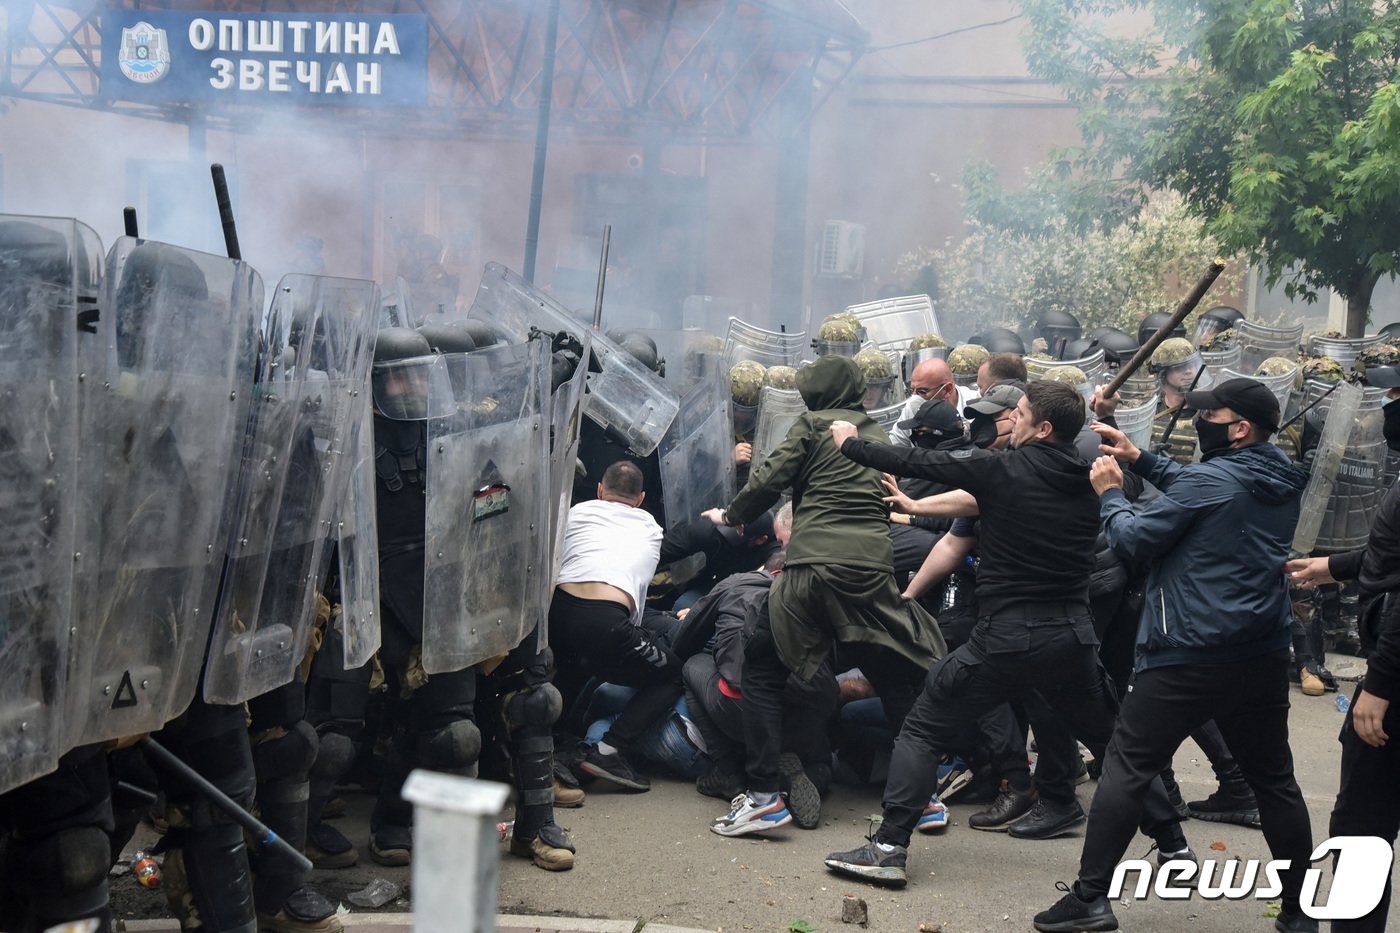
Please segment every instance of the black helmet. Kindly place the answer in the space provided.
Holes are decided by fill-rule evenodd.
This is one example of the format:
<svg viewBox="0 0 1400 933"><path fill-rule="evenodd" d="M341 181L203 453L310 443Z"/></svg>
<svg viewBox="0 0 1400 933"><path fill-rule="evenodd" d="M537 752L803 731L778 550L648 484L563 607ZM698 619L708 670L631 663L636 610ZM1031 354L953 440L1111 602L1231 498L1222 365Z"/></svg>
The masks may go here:
<svg viewBox="0 0 1400 933"><path fill-rule="evenodd" d="M1138 341L1139 347L1143 344L1171 319L1172 315L1167 312L1155 312L1144 317L1140 323L1138 331ZM1169 336L1185 338L1186 336L1184 325L1178 324Z"/></svg>
<svg viewBox="0 0 1400 933"><path fill-rule="evenodd" d="M618 341L620 346L652 372L658 372L661 364L655 343L647 336L633 332L622 335L622 339Z"/></svg>
<svg viewBox="0 0 1400 933"><path fill-rule="evenodd" d="M403 327L386 327L378 331L374 351L373 361L375 364L430 355L432 348L427 338L415 330Z"/></svg>
<svg viewBox="0 0 1400 933"><path fill-rule="evenodd" d="M376 341L371 376L373 400L376 414L395 421L415 421L428 419L434 364L441 364L441 358L434 355L427 338L411 328L390 327L379 330Z"/></svg>
<svg viewBox="0 0 1400 933"><path fill-rule="evenodd" d="M1090 337L1081 337L1064 343L1061 359L1066 360L1078 360L1091 354L1099 346L1098 341Z"/></svg>
<svg viewBox="0 0 1400 933"><path fill-rule="evenodd" d="M1235 326L1238 322L1244 319L1244 315L1237 309L1229 306L1220 305L1211 308L1204 312L1197 320L1193 342L1198 347L1202 346L1220 333Z"/></svg>
<svg viewBox="0 0 1400 933"><path fill-rule="evenodd" d="M1400 322L1393 322L1380 328L1379 334L1384 336L1387 342L1393 343L1400 339Z"/></svg>
<svg viewBox="0 0 1400 933"><path fill-rule="evenodd" d="M1024 355L1025 347L1021 337L1013 331L1004 327L990 327L981 333L972 337L968 342L982 346L987 349L989 353L1013 353L1019 355Z"/></svg>
<svg viewBox="0 0 1400 933"><path fill-rule="evenodd" d="M416 330L427 342L432 351L444 354L473 352L477 345L465 321L441 321L425 323Z"/></svg>
<svg viewBox="0 0 1400 933"><path fill-rule="evenodd" d="M1137 352L1139 345L1131 335L1119 329L1111 327L1095 328L1093 335L1098 344L1104 351L1106 362L1120 365L1127 362Z"/></svg>
<svg viewBox="0 0 1400 933"><path fill-rule="evenodd" d="M1077 318L1068 312L1056 309L1051 309L1042 313L1036 322L1035 329L1037 336L1045 340L1050 353L1059 359L1070 358L1065 355L1065 345L1081 336L1081 326Z"/></svg>

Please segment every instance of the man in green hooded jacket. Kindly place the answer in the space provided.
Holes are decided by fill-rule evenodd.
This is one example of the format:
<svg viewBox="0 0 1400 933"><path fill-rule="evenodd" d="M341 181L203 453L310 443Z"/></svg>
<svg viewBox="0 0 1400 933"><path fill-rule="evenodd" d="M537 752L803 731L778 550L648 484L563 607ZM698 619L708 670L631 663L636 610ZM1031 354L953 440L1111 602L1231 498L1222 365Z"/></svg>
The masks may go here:
<svg viewBox="0 0 1400 933"><path fill-rule="evenodd" d="M892 727L896 731L920 690L926 670L946 651L936 620L917 604L903 597L895 580L882 474L842 456L829 435L830 425L839 419L856 425L861 438L887 444L888 435L862 408L866 387L860 368L849 358L830 355L798 371L795 382L808 408L725 510L714 509L705 514L718 524L743 525L773 506L787 488L792 490L793 525L785 570L778 576L746 650L742 675L749 788L711 828L720 835L743 835L786 826L792 818L779 793L783 689L790 672L809 680L838 641L842 646L842 664L860 666L879 694Z"/></svg>

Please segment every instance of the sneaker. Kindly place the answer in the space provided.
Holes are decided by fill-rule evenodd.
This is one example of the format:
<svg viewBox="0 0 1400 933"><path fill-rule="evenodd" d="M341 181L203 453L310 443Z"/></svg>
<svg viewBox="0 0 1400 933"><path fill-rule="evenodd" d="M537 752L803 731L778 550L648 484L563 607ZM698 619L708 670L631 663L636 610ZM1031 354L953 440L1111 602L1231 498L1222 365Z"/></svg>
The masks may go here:
<svg viewBox="0 0 1400 933"><path fill-rule="evenodd" d="M358 854L353 844L338 830L334 827L322 822L313 827L309 833L304 853L312 862L314 869L339 869L354 866L358 861Z"/></svg>
<svg viewBox="0 0 1400 933"><path fill-rule="evenodd" d="M946 807L935 795L930 801L921 815L915 828L918 832L930 834L946 829L948 825L948 812Z"/></svg>
<svg viewBox="0 0 1400 933"><path fill-rule="evenodd" d="M744 792L745 776L738 770L722 764L713 764L696 779L696 791L702 795L730 801Z"/></svg>
<svg viewBox="0 0 1400 933"><path fill-rule="evenodd" d="M770 831L792 822L792 814L785 805L781 795L776 795L771 803L760 805L746 792L738 795L731 802L731 811L711 824L711 831L728 837Z"/></svg>
<svg viewBox="0 0 1400 933"><path fill-rule="evenodd" d="M1189 847L1184 850L1174 853L1168 853L1158 848L1157 853L1157 864L1159 869L1172 862L1188 862L1196 865L1197 869L1189 874L1171 877L1166 887L1178 890L1194 891L1196 887L1196 878L1199 871L1199 858Z"/></svg>
<svg viewBox="0 0 1400 933"><path fill-rule="evenodd" d="M1192 818L1203 821L1229 823L1256 828L1262 828L1256 801L1251 791L1246 795L1229 791L1222 786L1205 800L1191 801L1186 804Z"/></svg>
<svg viewBox="0 0 1400 933"><path fill-rule="evenodd" d="M1279 933L1318 933L1319 929L1318 921L1299 911L1282 911L1275 919L1275 930Z"/></svg>
<svg viewBox="0 0 1400 933"><path fill-rule="evenodd" d="M553 805L558 808L577 808L582 806L586 798L586 794L581 788L569 786L556 777L553 786Z"/></svg>
<svg viewBox="0 0 1400 933"><path fill-rule="evenodd" d="M1335 676L1319 662L1313 661L1303 666L1305 670L1321 682L1325 690L1329 692L1337 692L1339 688Z"/></svg>
<svg viewBox="0 0 1400 933"><path fill-rule="evenodd" d="M900 889L907 884L906 872L907 848L903 846L878 844L871 839L864 845L850 851L830 853L824 860L825 866L836 872L876 884Z"/></svg>
<svg viewBox="0 0 1400 933"><path fill-rule="evenodd" d="M412 831L410 827L383 826L371 833L369 849L372 859L379 864L391 867L407 866L411 863Z"/></svg>
<svg viewBox="0 0 1400 933"><path fill-rule="evenodd" d="M1010 825L1008 832L1012 837L1030 839L1047 839L1061 835L1085 823L1088 818L1077 800L1067 803L1055 803L1040 797L1024 816Z"/></svg>
<svg viewBox="0 0 1400 933"><path fill-rule="evenodd" d="M1007 780L1003 780L996 798L989 809L971 815L968 822L972 828L986 831L1005 832L1012 822L1025 816L1032 808L1038 799L1038 792L1034 787L1023 793L1013 790Z"/></svg>
<svg viewBox="0 0 1400 933"><path fill-rule="evenodd" d="M256 923L259 933L343 933L344 927L337 914L337 907L316 891L308 887L301 887L291 893L287 898L282 909L275 914L257 913Z"/></svg>
<svg viewBox="0 0 1400 933"><path fill-rule="evenodd" d="M1043 933L1076 933L1080 931L1116 931L1119 926L1108 899L1103 896L1089 900L1080 899L1075 890L1062 882L1057 882L1056 888L1064 892L1064 896L1049 909L1036 914L1033 923L1034 929Z"/></svg>
<svg viewBox="0 0 1400 933"><path fill-rule="evenodd" d="M786 788L784 796L794 823L803 829L814 829L820 824L821 797L815 786L807 776L801 761L797 755L789 753L780 756L778 766L781 780Z"/></svg>
<svg viewBox="0 0 1400 933"><path fill-rule="evenodd" d="M1324 683L1309 665L1303 667L1300 671L1300 683L1302 693L1307 696L1321 696L1327 691Z"/></svg>
<svg viewBox="0 0 1400 933"><path fill-rule="evenodd" d="M941 800L946 800L951 798L970 784L974 776L972 771L963 759L956 757L945 757L938 767L938 783L936 793L936 797Z"/></svg>
<svg viewBox="0 0 1400 933"><path fill-rule="evenodd" d="M637 773L620 751L604 754L595 746L590 746L578 767L583 773L608 781L624 788L640 792L650 790L650 784L646 777Z"/></svg>
<svg viewBox="0 0 1400 933"><path fill-rule="evenodd" d="M508 849L512 855L531 859L535 865L549 871L565 871L573 868L576 849L571 838L562 828L552 823L548 823L531 839L527 840L512 836Z"/></svg>

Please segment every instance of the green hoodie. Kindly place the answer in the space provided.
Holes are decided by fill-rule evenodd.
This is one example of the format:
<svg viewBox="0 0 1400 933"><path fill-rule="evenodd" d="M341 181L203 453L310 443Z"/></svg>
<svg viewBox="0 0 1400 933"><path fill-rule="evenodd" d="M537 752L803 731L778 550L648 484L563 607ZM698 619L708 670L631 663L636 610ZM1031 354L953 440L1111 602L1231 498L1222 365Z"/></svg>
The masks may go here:
<svg viewBox="0 0 1400 933"><path fill-rule="evenodd" d="M867 381L853 360L839 356L826 356L798 371L795 383L809 410L796 421L783 442L762 463L728 507L728 520L743 525L774 505L786 489L792 488L793 527L786 565L834 564L893 572L887 508L882 499L887 494L880 471L860 466L840 453L829 433L830 424L840 419L855 424L862 439L888 444L886 431L864 413L862 405Z"/></svg>

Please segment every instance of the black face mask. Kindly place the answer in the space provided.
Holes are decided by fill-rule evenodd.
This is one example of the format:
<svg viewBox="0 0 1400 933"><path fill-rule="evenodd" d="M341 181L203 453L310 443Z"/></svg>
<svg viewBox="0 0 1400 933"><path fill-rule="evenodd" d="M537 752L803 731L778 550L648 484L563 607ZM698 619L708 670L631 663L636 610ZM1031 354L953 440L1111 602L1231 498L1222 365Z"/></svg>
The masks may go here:
<svg viewBox="0 0 1400 933"><path fill-rule="evenodd" d="M996 419L990 416L975 417L971 420L969 428L969 437L978 448L988 449L995 443L998 437L998 429Z"/></svg>
<svg viewBox="0 0 1400 933"><path fill-rule="evenodd" d="M1384 437L1389 448L1393 451L1400 452L1400 399L1388 401L1383 407L1383 414L1384 418L1383 429Z"/></svg>
<svg viewBox="0 0 1400 933"><path fill-rule="evenodd" d="M924 449L935 449L941 439L925 429L911 433L910 438L913 446Z"/></svg>
<svg viewBox="0 0 1400 933"><path fill-rule="evenodd" d="M1230 427L1240 422L1238 420L1222 423L1206 421L1203 417L1198 415L1193 422L1199 442L1201 452L1204 457L1230 447L1231 442L1228 436L1228 431Z"/></svg>

